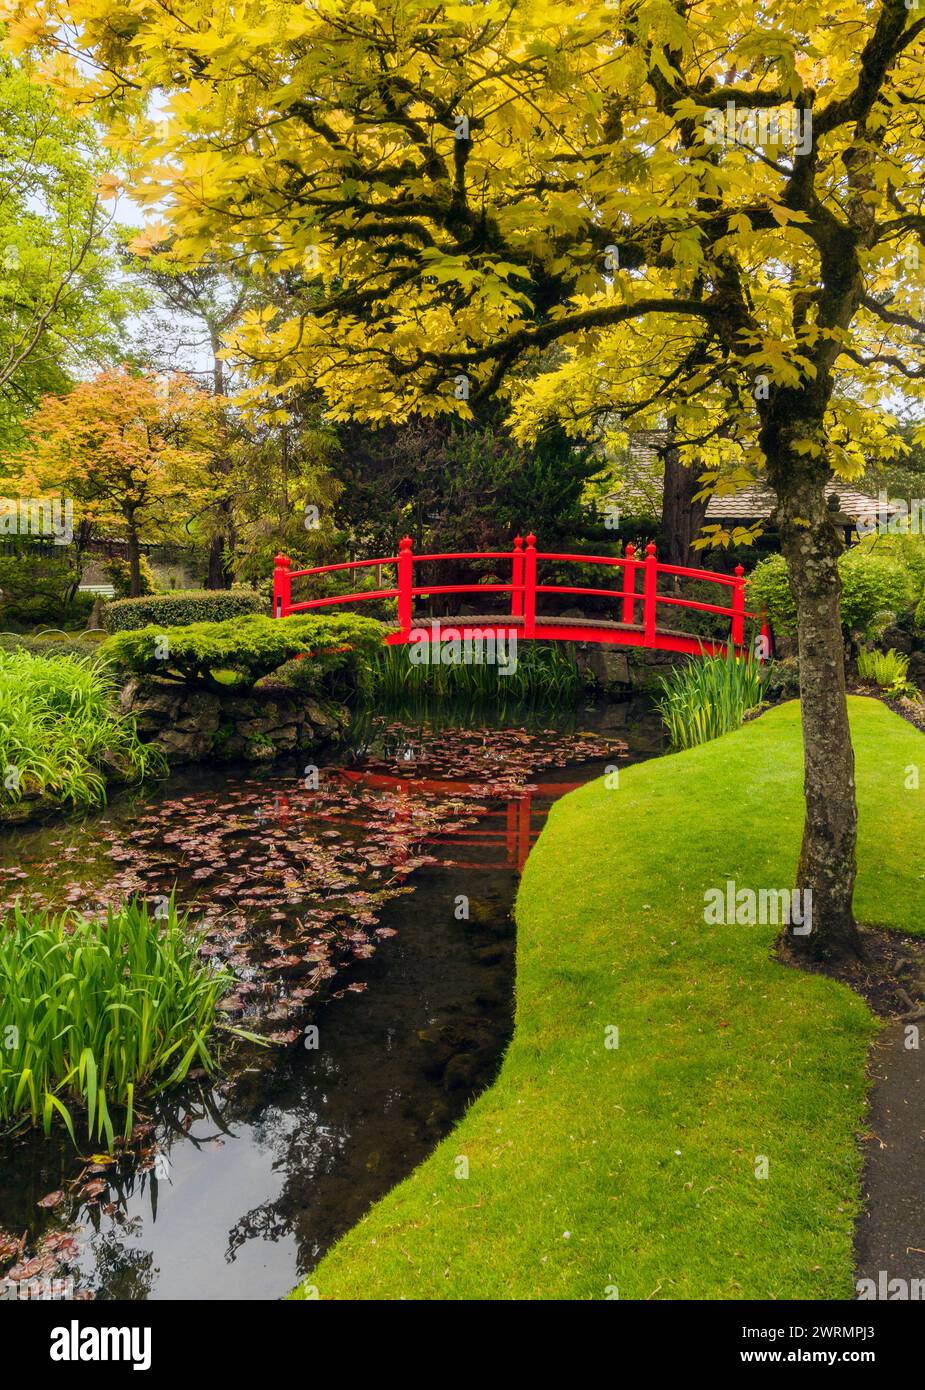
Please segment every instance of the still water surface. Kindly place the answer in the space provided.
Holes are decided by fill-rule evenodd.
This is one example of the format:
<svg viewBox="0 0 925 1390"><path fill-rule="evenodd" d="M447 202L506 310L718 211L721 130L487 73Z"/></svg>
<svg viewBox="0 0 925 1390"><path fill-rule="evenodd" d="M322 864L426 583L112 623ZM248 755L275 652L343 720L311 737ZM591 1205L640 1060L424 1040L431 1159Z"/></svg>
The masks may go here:
<svg viewBox="0 0 925 1390"><path fill-rule="evenodd" d="M65 1138L30 1135L0 1141L0 1239L27 1236L20 1256L0 1266L35 1278L68 1277L78 1295L98 1298L271 1299L282 1297L367 1209L426 1156L496 1072L512 1029L514 930L511 913L519 869L555 797L611 767L659 753L659 724L645 704L629 703L542 716L467 720L455 712L397 720L373 718L326 764L179 772L162 786L116 796L101 814L0 836L0 906L21 895L39 905L99 908L137 892L155 903L175 890L178 905L209 929L207 951L239 976L228 1019L272 1039L271 1046L235 1045L218 1080L201 1076L146 1106L129 1155L115 1164L93 1164L89 1143L79 1155Z"/></svg>

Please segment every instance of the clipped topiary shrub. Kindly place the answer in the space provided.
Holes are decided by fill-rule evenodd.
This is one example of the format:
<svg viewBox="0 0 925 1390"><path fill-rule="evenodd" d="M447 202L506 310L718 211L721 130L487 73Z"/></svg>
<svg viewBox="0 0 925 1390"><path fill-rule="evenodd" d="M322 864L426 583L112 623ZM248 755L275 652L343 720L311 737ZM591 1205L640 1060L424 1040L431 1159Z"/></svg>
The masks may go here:
<svg viewBox="0 0 925 1390"><path fill-rule="evenodd" d="M113 633L142 628L154 624L173 627L210 622L215 623L247 615L266 612L267 602L259 593L246 589L227 590L192 590L115 600L106 604L103 611L103 624L107 631Z"/></svg>
<svg viewBox="0 0 925 1390"><path fill-rule="evenodd" d="M199 623L173 627L152 625L115 634L106 640L101 649L103 660L138 675L152 674L213 690L226 690L231 686L252 685L296 658L300 658L303 688L332 690L335 674L347 675L353 689L368 682L369 660L381 644L386 629L375 620L357 615L300 615L279 619L252 614L220 623Z"/></svg>

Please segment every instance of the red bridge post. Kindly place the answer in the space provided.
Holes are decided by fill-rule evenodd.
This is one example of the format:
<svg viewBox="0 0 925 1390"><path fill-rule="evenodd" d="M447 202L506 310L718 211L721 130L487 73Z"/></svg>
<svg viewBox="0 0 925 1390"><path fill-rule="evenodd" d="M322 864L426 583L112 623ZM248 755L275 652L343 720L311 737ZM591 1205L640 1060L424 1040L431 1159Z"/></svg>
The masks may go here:
<svg viewBox="0 0 925 1390"><path fill-rule="evenodd" d="M406 535L399 541L399 552L397 562L397 612L399 629L407 641L412 623L412 593L413 581L412 538Z"/></svg>
<svg viewBox="0 0 925 1390"><path fill-rule="evenodd" d="M532 639L535 634L536 577L537 566L536 549L536 536L531 532L526 538L526 549L524 553L523 581L524 585L523 602L523 637Z"/></svg>
<svg viewBox="0 0 925 1390"><path fill-rule="evenodd" d="M512 563L512 577L511 616L521 616L523 612L523 590L524 576L523 541L520 535L514 537Z"/></svg>
<svg viewBox="0 0 925 1390"><path fill-rule="evenodd" d="M508 867L515 868L517 859L518 802L509 799L506 809L506 843L507 863Z"/></svg>
<svg viewBox="0 0 925 1390"><path fill-rule="evenodd" d="M644 646L651 646L655 644L656 626L657 564L656 553L656 548L653 542L646 545L646 558L644 564L644 600L643 604L644 612L643 624L644 630Z"/></svg>
<svg viewBox="0 0 925 1390"><path fill-rule="evenodd" d="M733 614L731 622L731 639L734 647L741 648L744 642L745 585L743 565L738 564L735 569L736 582L733 591Z"/></svg>
<svg viewBox="0 0 925 1390"><path fill-rule="evenodd" d="M767 621L766 617L762 612L761 617L761 639L759 661L762 663L770 658L772 654L772 637L770 628Z"/></svg>
<svg viewBox="0 0 925 1390"><path fill-rule="evenodd" d="M635 546L631 543L626 546L625 557L627 561L624 567L623 586L622 621L626 625L633 625L635 620L635 566L634 562Z"/></svg>
<svg viewBox="0 0 925 1390"><path fill-rule="evenodd" d="M291 605L291 587L290 558L283 554L277 554L274 558L273 599L273 616L277 618L287 616Z"/></svg>

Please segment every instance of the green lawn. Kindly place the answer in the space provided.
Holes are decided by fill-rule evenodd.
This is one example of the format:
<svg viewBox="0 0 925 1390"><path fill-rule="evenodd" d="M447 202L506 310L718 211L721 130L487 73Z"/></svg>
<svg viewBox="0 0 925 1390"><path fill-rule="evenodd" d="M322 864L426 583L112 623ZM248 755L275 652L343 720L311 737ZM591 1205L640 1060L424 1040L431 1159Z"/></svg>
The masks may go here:
<svg viewBox="0 0 925 1390"><path fill-rule="evenodd" d="M854 1134L863 1127L865 1057L875 1024L865 1005L846 987L781 967L769 955L775 927L705 926L704 889L735 879L739 887L786 887L792 880L801 822L801 757L798 704L790 703L714 743L623 771L618 790L597 781L559 801L527 865L517 903L517 1028L497 1083L475 1103L448 1139L333 1249L306 1282L323 1298L604 1299L693 1298L848 1298L852 1294L851 1235L858 1204L860 1162ZM924 930L925 874L920 856L925 805L925 744L923 736L876 701L853 698L851 711L858 762L860 817L858 913L866 922ZM919 764L923 791L905 788L908 765ZM619 1048L605 1048L606 1027L619 1027ZM768 1159L767 1179L754 1175L759 1155ZM469 1177L455 1177L459 1156L468 1159Z"/></svg>

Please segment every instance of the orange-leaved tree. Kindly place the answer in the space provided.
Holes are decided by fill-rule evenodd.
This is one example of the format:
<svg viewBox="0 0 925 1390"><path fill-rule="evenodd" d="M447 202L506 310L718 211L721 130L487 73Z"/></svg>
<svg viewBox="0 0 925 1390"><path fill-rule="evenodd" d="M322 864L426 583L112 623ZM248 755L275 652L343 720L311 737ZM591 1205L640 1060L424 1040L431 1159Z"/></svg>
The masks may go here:
<svg viewBox="0 0 925 1390"><path fill-rule="evenodd" d="M45 396L27 426L28 443L16 460L16 476L5 479L5 486L24 495L71 502L76 523L101 531L122 535L126 539L132 596L140 594L140 546L143 535L158 535L190 515L207 483L207 452L201 441L203 421L211 400L184 375L153 374L117 370L105 372L60 396Z"/></svg>

